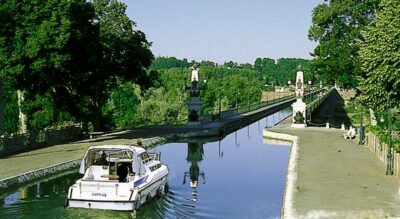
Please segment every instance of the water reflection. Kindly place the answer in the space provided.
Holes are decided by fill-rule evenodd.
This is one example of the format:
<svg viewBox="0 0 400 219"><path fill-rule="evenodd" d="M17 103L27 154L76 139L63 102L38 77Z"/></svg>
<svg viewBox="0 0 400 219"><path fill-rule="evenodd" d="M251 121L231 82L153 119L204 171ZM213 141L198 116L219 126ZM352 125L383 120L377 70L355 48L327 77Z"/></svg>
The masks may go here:
<svg viewBox="0 0 400 219"><path fill-rule="evenodd" d="M6 206L14 204L18 202L20 198L20 193L18 192L16 192L12 194L5 197L4 200L4 205Z"/></svg>
<svg viewBox="0 0 400 219"><path fill-rule="evenodd" d="M200 176L202 177L202 181L204 185L206 181L204 172L200 172L199 162L203 160L204 151L203 147L203 143L197 142L191 142L193 143L188 143L188 152L186 160L190 163L190 167L188 172L187 170L184 174L183 180L183 184L186 184L186 178L189 177L190 179L190 187L194 189L196 189L198 185L199 177Z"/></svg>

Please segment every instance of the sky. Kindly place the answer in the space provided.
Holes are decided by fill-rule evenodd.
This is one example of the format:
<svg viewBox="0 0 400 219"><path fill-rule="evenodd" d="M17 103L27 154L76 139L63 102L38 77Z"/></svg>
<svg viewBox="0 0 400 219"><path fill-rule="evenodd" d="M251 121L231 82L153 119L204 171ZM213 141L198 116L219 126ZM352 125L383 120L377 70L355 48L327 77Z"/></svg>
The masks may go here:
<svg viewBox="0 0 400 219"><path fill-rule="evenodd" d="M284 58L300 58L311 59L310 54L317 44L308 39L307 34L311 21L312 9L324 0L186 0L121 0L128 5L127 13L131 20L135 21L138 29L145 33L148 41L152 42L151 50L155 56L173 56L181 59L185 57L189 60L210 60L221 64L228 60L240 63L253 63L257 57L267 57L275 59Z"/></svg>

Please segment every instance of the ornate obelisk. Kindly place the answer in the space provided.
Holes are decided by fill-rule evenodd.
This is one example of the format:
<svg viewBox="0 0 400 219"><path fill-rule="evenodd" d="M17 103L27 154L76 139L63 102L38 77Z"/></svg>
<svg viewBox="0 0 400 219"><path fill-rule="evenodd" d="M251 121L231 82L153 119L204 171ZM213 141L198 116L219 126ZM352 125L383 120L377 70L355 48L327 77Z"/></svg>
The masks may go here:
<svg viewBox="0 0 400 219"><path fill-rule="evenodd" d="M307 126L306 123L306 105L303 101L304 89L304 85L303 72L302 72L300 67L299 67L296 75L295 90L296 98L296 102L292 104L293 113L292 114L292 122L291 127L296 128L304 128Z"/></svg>
<svg viewBox="0 0 400 219"><path fill-rule="evenodd" d="M201 123L201 116L202 103L199 96L200 96L199 81L198 82L199 76L199 70L195 68L195 69L192 70L191 79L190 95L190 99L188 102L188 111L189 109L188 116L188 125L200 125Z"/></svg>

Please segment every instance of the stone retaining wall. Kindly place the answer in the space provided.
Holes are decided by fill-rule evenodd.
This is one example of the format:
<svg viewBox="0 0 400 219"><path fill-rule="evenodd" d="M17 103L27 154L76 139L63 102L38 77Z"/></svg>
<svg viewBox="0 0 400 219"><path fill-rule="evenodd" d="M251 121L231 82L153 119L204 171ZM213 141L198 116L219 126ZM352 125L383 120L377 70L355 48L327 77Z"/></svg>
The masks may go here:
<svg viewBox="0 0 400 219"><path fill-rule="evenodd" d="M50 176L55 174L64 172L65 171L77 169L79 166L81 158L77 160L73 160L66 162L57 164L52 166L31 171L12 177L9 177L0 181L0 194L5 192L5 191L20 187L21 186L26 185L33 181L38 180L45 180Z"/></svg>
<svg viewBox="0 0 400 219"><path fill-rule="evenodd" d="M268 131L265 128L263 131L263 137L269 139L273 139L282 140L287 142L291 142L291 150L289 159L288 170L286 179L286 183L285 190L281 212L281 218L298 218L297 212L294 207L294 194L296 190L297 180L297 167L298 157L299 137L297 136L287 134Z"/></svg>

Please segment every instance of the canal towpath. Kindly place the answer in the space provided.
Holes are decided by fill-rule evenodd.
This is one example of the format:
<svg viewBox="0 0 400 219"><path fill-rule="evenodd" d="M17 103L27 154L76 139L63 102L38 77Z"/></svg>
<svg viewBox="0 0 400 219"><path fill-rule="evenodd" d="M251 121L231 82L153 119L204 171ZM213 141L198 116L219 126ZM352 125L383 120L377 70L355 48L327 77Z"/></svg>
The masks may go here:
<svg viewBox="0 0 400 219"><path fill-rule="evenodd" d="M283 209L283 215L290 215L299 218L395 218L400 216L399 180L394 176L387 176L385 166L369 151L355 140L343 139L343 130L312 127L304 129L295 129L290 127L291 117L277 126L268 129L268 131L287 134L298 137L298 148L295 163L295 179L292 194L285 194L285 198L291 197L292 209Z"/></svg>

